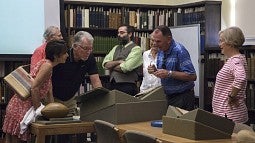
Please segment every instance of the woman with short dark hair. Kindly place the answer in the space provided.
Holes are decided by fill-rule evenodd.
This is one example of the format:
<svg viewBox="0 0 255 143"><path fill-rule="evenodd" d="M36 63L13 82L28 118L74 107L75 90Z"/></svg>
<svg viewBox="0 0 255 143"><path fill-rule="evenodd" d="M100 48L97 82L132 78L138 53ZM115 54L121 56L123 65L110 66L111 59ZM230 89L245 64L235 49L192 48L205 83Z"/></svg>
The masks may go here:
<svg viewBox="0 0 255 143"><path fill-rule="evenodd" d="M6 143L18 143L30 139L30 131L27 129L22 131L20 124L24 117L27 112L33 107L37 114L37 109L41 104L40 102L43 100L50 102L54 101L52 93L52 86L51 79L52 71L53 67L61 63L65 63L66 59L68 56L67 52L67 47L64 41L60 40L52 41L47 43L45 51L47 57L38 62L32 70L30 74L34 79L31 84L31 96L26 99L22 99L16 94L11 98L8 104L6 109L6 113L3 126L3 130L6 134Z"/></svg>

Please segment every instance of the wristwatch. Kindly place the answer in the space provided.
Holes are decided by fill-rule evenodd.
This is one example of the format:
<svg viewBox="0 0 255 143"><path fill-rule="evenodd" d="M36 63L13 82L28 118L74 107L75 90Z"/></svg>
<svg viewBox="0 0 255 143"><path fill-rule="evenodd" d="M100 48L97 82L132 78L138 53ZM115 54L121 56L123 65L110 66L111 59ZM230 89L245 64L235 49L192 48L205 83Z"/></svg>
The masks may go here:
<svg viewBox="0 0 255 143"><path fill-rule="evenodd" d="M168 77L172 77L173 71L171 69L168 73Z"/></svg>

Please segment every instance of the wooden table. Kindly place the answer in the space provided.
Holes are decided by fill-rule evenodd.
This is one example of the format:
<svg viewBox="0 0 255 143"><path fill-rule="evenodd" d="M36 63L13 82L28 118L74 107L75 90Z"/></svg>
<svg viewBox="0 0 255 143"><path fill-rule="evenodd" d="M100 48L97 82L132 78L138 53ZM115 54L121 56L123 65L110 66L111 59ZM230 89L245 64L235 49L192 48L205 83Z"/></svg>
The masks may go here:
<svg viewBox="0 0 255 143"><path fill-rule="evenodd" d="M56 124L48 124L32 123L31 128L31 133L35 135L36 135L36 143L45 143L45 136L48 135L52 135L69 134L73 134L86 133L90 133L95 132L94 126L93 124L95 123L91 122L80 122L78 123L74 123Z"/></svg>
<svg viewBox="0 0 255 143"><path fill-rule="evenodd" d="M234 143L238 142L236 140L235 134L234 136L233 134L231 139L227 139L209 140L192 140L180 137L175 136L162 133L162 128L155 127L151 127L150 122L139 122L137 123L133 123L117 125L117 126L120 130L121 135L122 134L127 130L134 130L143 132L151 135L156 137L161 140L162 140L163 143L195 143L193 142L200 143Z"/></svg>

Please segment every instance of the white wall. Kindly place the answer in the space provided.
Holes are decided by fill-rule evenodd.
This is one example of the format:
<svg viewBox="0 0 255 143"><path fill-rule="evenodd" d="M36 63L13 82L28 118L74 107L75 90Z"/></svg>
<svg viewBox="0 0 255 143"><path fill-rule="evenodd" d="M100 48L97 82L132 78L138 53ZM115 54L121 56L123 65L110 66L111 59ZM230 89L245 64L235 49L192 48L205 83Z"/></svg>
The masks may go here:
<svg viewBox="0 0 255 143"><path fill-rule="evenodd" d="M45 21L45 28L46 28L50 26L55 26L60 27L60 11L59 0L44 0L44 11L45 17L44 15Z"/></svg>
<svg viewBox="0 0 255 143"><path fill-rule="evenodd" d="M0 35L1 39L0 44L0 54L31 54L32 50L41 43L43 28L44 30L44 19L43 0L22 0L24 1L16 0L10 0L6 1L2 0L0 2L0 24L1 22L0 31Z"/></svg>
<svg viewBox="0 0 255 143"><path fill-rule="evenodd" d="M245 45L255 45L255 31L254 29L255 21L254 17L255 13L254 9L255 1L253 0L223 0L222 3L222 29L225 29L226 27L233 26L237 26L241 28L246 38Z"/></svg>
<svg viewBox="0 0 255 143"><path fill-rule="evenodd" d="M1 22L0 31L0 39L1 37L0 46L0 54L32 54L35 48L39 46L43 41L43 33L46 27L53 25L58 26L60 25L59 4L59 0L21 0L23 1L17 0L0 0L0 24Z"/></svg>
<svg viewBox="0 0 255 143"><path fill-rule="evenodd" d="M254 7L255 5L255 1L253 0L236 0L235 11L236 11L235 16L236 16L235 21L235 25L240 27L243 31L246 38L245 44L250 45L255 45L255 27L254 29L255 24L255 20L254 15L255 17L255 11Z"/></svg>

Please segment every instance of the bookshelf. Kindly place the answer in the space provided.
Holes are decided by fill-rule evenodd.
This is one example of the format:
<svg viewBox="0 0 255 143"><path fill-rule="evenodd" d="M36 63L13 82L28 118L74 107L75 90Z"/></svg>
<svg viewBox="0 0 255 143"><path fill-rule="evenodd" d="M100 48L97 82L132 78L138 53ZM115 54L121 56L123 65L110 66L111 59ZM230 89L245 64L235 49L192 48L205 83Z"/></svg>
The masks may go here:
<svg viewBox="0 0 255 143"><path fill-rule="evenodd" d="M211 104L213 93L213 88L215 83L216 77L216 75L220 69L221 69L224 64L225 59L223 55L221 55L221 50L217 47L212 47L205 50L205 56L204 54L205 60L205 87L204 94L207 95L204 102L205 106L205 110L212 111L212 104ZM254 122L252 122L254 125L255 117L255 94L254 96L255 90L255 66L254 68L255 62L255 46L253 45L246 45L248 46L243 46L240 50L240 52L246 56L247 60L248 67L247 84L246 99L246 103L249 113L249 119Z"/></svg>
<svg viewBox="0 0 255 143"><path fill-rule="evenodd" d="M83 1L61 1L61 15L60 19L61 23L61 30L65 38L71 43L73 34L81 30L85 30L91 33L95 38L94 53L107 53L116 43L117 28L122 24L128 24L136 28L135 37L137 45L138 43L144 50L148 48L148 44L142 40L147 38L154 28L160 25L175 26L193 24L200 24L202 45L202 54L204 47L217 46L218 42L217 35L221 25L221 2L217 1L211 1L199 2L173 6L159 5L144 5L134 4L112 3L89 2Z"/></svg>

